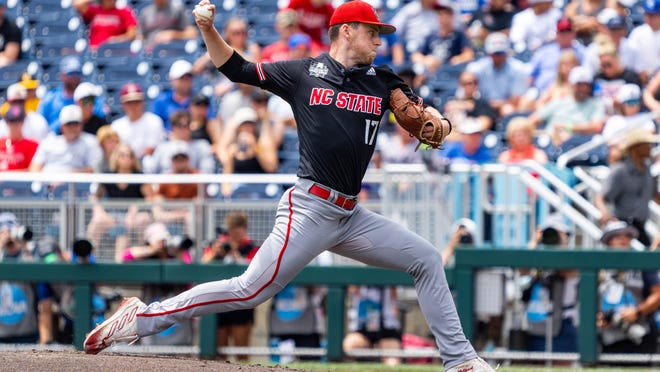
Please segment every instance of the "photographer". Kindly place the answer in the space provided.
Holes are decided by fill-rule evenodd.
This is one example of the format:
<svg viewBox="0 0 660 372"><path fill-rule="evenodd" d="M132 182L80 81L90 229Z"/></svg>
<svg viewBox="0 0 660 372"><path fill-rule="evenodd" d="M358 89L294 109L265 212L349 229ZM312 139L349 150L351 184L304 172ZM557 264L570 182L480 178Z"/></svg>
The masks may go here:
<svg viewBox="0 0 660 372"><path fill-rule="evenodd" d="M204 263L218 262L246 264L255 254L258 248L247 234L248 226L248 218L246 213L241 211L230 211L225 218L226 232L222 232L205 250L201 260ZM229 346L229 339L233 339L233 346L250 346L250 336L254 323L254 309L243 309L217 314L218 320L217 338L218 336L218 347ZM248 361L248 355L238 355L237 360Z"/></svg>
<svg viewBox="0 0 660 372"><path fill-rule="evenodd" d="M578 300L577 291L579 279L577 270L519 270L523 274L531 274L531 284L523 290L522 297L524 312L522 321L524 325L525 349L529 351L563 352L577 352L577 335L578 313L577 308ZM564 216L557 212L546 217L545 221L537 228L535 237L529 244L530 249L559 249L566 248L569 242L570 230L564 220ZM550 337L552 341L550 346L546 343Z"/></svg>
<svg viewBox="0 0 660 372"><path fill-rule="evenodd" d="M166 225L158 221L147 226L144 232L145 245L130 247L125 250L122 255L122 262L128 262L146 260L177 260L187 264L192 262L190 250L194 245L194 241L185 236L172 236L168 230ZM140 339L142 345L192 345L193 337L193 324L192 319L175 325L157 334ZM187 284L146 284L142 286L143 297L151 301L157 301L189 288Z"/></svg>
<svg viewBox="0 0 660 372"><path fill-rule="evenodd" d="M0 281L0 343L36 343L38 339L37 312L35 288L31 283L8 281ZM2 212L0 216L0 261L30 261L31 257L26 244L32 238L29 228L19 225L15 215L9 212Z"/></svg>
<svg viewBox="0 0 660 372"><path fill-rule="evenodd" d="M625 271L605 270L600 274L601 282L599 286L600 304L600 310L597 315L597 325L600 337L600 344L603 353L656 353L658 332L657 326L653 319L653 315L660 307L660 271L645 271L633 270ZM632 240L638 237L638 232L636 228L621 221L611 221L605 225L600 241L612 250L630 250Z"/></svg>

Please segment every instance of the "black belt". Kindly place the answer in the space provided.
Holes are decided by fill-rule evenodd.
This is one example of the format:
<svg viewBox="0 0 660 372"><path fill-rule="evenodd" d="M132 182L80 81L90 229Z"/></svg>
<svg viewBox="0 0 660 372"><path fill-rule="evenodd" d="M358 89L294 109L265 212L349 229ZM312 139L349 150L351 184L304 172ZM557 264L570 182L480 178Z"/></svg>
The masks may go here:
<svg viewBox="0 0 660 372"><path fill-rule="evenodd" d="M337 194L337 196L333 203L338 206L346 210L353 210L357 203L357 198L347 198ZM320 185L315 183L309 190L309 194L310 193L321 198L326 200L330 200L331 194L331 190L328 189Z"/></svg>

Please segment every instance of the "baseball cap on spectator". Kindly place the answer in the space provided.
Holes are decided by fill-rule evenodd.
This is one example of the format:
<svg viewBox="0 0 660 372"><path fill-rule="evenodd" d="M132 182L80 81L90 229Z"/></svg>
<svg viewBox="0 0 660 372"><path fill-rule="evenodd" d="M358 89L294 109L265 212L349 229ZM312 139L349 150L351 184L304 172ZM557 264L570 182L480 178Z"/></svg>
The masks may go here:
<svg viewBox="0 0 660 372"><path fill-rule="evenodd" d="M35 79L32 75L26 72L22 74L20 84L24 86L27 90L37 89L39 85L39 81Z"/></svg>
<svg viewBox="0 0 660 372"><path fill-rule="evenodd" d="M475 120L467 120L463 122L458 126L458 130L460 133L467 134L481 133L483 130L481 123Z"/></svg>
<svg viewBox="0 0 660 372"><path fill-rule="evenodd" d="M659 14L660 12L660 0L645 0L643 8L646 14Z"/></svg>
<svg viewBox="0 0 660 372"><path fill-rule="evenodd" d="M179 79L186 75L192 75L192 64L186 60L177 60L171 65L168 76L170 80Z"/></svg>
<svg viewBox="0 0 660 372"><path fill-rule="evenodd" d="M120 94L120 101L123 103L128 102L139 101L143 101L145 97L142 89L138 83L130 82L123 85Z"/></svg>
<svg viewBox="0 0 660 372"><path fill-rule="evenodd" d="M293 50L303 47L309 50L311 47L311 38L307 34L303 33L295 33L289 37L288 42L288 49Z"/></svg>
<svg viewBox="0 0 660 372"><path fill-rule="evenodd" d="M210 104L210 99L209 97L202 93L198 93L192 97L191 102L192 105L196 105L207 106L207 108Z"/></svg>
<svg viewBox="0 0 660 372"><path fill-rule="evenodd" d="M591 71L587 67L581 66L577 66L570 70L568 79L569 83L573 85L580 83L589 83L589 84L593 82L593 77Z"/></svg>
<svg viewBox="0 0 660 372"><path fill-rule="evenodd" d="M372 6L362 1L352 1L343 3L336 8L329 21L329 26L355 22L379 26L379 32L382 34L389 34L393 33L397 30L393 25L382 23L378 17Z"/></svg>
<svg viewBox="0 0 660 372"><path fill-rule="evenodd" d="M621 235L628 235L631 239L637 238L638 232L635 227L630 225L624 221L610 221L604 226L602 234L600 240L602 243L607 245L614 236Z"/></svg>
<svg viewBox="0 0 660 372"><path fill-rule="evenodd" d="M557 32L569 31L573 31L573 26L571 21L568 17L563 17L558 20L556 27Z"/></svg>
<svg viewBox="0 0 660 372"><path fill-rule="evenodd" d="M146 227L144 234L145 241L149 244L153 244L159 241L166 240L170 238L171 236L165 224L160 222L155 222Z"/></svg>
<svg viewBox="0 0 660 372"><path fill-rule="evenodd" d="M285 9L278 12L275 20L276 24L282 27L296 26L298 23L298 16L296 11L291 9Z"/></svg>
<svg viewBox="0 0 660 372"><path fill-rule="evenodd" d="M509 40L507 35L503 33L499 32L493 32L487 36L486 41L485 39L484 49L487 54L505 53L509 51Z"/></svg>
<svg viewBox="0 0 660 372"><path fill-rule="evenodd" d="M0 215L0 230L6 229L10 229L14 227L19 225L18 222L17 218L15 214L10 212L1 212Z"/></svg>
<svg viewBox="0 0 660 372"><path fill-rule="evenodd" d="M616 15L608 20L606 24L607 28L611 30L616 29L626 29L627 25L625 19L619 15Z"/></svg>
<svg viewBox="0 0 660 372"><path fill-rule="evenodd" d="M256 112L253 108L249 107L241 107L232 115L231 119L237 127L244 123L249 122L255 123L259 120Z"/></svg>
<svg viewBox="0 0 660 372"><path fill-rule="evenodd" d="M634 84L625 84L621 86L617 92L615 97L618 102L622 103L635 100L639 101L641 97L641 91L638 85Z"/></svg>
<svg viewBox="0 0 660 372"><path fill-rule="evenodd" d="M638 1L636 0L618 0L617 3L622 6L628 8L630 8L634 6Z"/></svg>
<svg viewBox="0 0 660 372"><path fill-rule="evenodd" d="M65 56L61 61L59 67L61 73L69 75L72 74L78 74L78 75L82 74L82 67L80 62L78 58L74 56Z"/></svg>
<svg viewBox="0 0 660 372"><path fill-rule="evenodd" d="M78 101L88 97L96 97L100 95L102 88L91 83L87 82L82 82L84 83L79 84L75 90L73 95L74 101Z"/></svg>
<svg viewBox="0 0 660 372"><path fill-rule="evenodd" d="M452 6L446 1L438 0L440 1L436 1L433 5L433 9L437 11L448 11L452 13L454 12L454 10Z"/></svg>
<svg viewBox="0 0 660 372"><path fill-rule="evenodd" d="M177 158L175 157L182 156L189 157L190 155L190 148L188 144L184 141L176 140L177 141L172 141L171 156L172 159Z"/></svg>
<svg viewBox="0 0 660 372"><path fill-rule="evenodd" d="M25 100L27 97L27 90L23 85L19 83L14 83L16 84L11 84L7 89L7 98L6 98L8 102L18 101Z"/></svg>
<svg viewBox="0 0 660 372"><path fill-rule="evenodd" d="M549 229L553 229L563 233L570 234L571 232L568 226L564 221L564 216L560 213L556 212L549 215L541 225L539 225L539 229L542 231Z"/></svg>
<svg viewBox="0 0 660 372"><path fill-rule="evenodd" d="M604 25L606 26L609 20L619 15L616 9L610 8L604 8L597 14L596 19L599 24Z"/></svg>
<svg viewBox="0 0 660 372"><path fill-rule="evenodd" d="M61 125L64 125L72 123L80 123L82 120L82 113L81 108L77 105L68 105L63 107L59 115L59 120Z"/></svg>
<svg viewBox="0 0 660 372"><path fill-rule="evenodd" d="M14 122L23 121L25 118L26 114L24 108L22 104L14 104L10 105L6 113L5 114L5 120L8 122Z"/></svg>

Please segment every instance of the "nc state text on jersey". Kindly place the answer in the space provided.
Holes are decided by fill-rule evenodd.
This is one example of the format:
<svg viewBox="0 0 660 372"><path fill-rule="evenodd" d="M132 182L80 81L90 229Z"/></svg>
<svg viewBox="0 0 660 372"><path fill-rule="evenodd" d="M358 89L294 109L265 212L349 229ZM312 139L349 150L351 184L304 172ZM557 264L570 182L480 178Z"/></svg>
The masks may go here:
<svg viewBox="0 0 660 372"><path fill-rule="evenodd" d="M380 115L382 110L382 98L374 96L353 93L343 92L338 92L335 100L335 90L324 88L313 88L310 97L309 105L330 105L334 103L337 108L344 109L351 111Z"/></svg>

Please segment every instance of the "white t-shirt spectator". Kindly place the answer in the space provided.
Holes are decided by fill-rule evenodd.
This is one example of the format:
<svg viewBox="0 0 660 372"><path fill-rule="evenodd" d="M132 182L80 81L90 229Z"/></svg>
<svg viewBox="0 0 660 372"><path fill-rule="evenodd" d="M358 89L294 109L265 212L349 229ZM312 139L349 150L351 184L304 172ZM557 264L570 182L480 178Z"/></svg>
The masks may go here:
<svg viewBox="0 0 660 372"><path fill-rule="evenodd" d="M633 29L628 38L632 50L635 56L636 65L634 69L637 73L646 72L651 76L660 66L660 29L654 32L649 25L645 23Z"/></svg>
<svg viewBox="0 0 660 372"><path fill-rule="evenodd" d="M562 14L560 10L555 8L550 9L549 11L539 15L535 14L532 8L528 8L518 13L513 16L509 37L515 50L519 52L526 50L535 50L546 42L554 40L556 35L557 21L561 18Z"/></svg>
<svg viewBox="0 0 660 372"><path fill-rule="evenodd" d="M123 116L112 122L111 127L116 131L122 142L128 144L140 159L144 157L146 148L155 148L166 139L166 134L163 121L160 117L150 112L145 112L138 120L131 122L127 116Z"/></svg>
<svg viewBox="0 0 660 372"><path fill-rule="evenodd" d="M79 169L96 167L102 157L102 151L95 136L91 134L83 132L78 139L72 142L68 142L63 135L51 135L44 139L40 144L31 162L44 165L42 172L72 172Z"/></svg>

